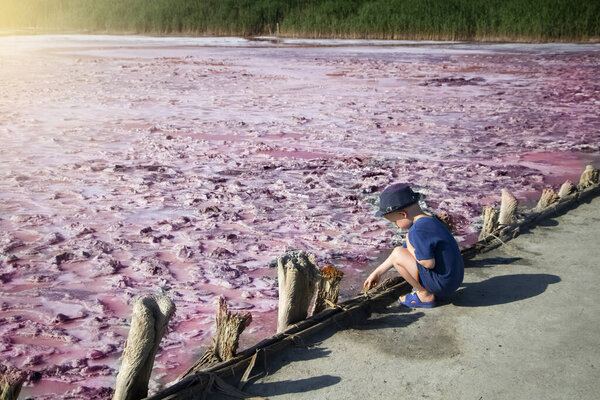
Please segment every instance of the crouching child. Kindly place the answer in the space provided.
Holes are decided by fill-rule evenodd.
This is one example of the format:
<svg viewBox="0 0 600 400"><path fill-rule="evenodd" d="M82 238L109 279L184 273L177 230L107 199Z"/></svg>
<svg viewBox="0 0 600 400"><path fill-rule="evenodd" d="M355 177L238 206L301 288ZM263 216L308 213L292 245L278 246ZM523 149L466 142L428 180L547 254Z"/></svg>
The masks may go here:
<svg viewBox="0 0 600 400"><path fill-rule="evenodd" d="M400 297L399 302L409 307L417 307L430 308L435 306L436 302L451 295L462 284L464 273L464 266L463 259L456 241L446 226L436 218L426 215L418 204L419 197L407 184L399 183L388 187L380 195L380 209L375 215L382 216L394 223L401 229L409 229L403 247L396 247L385 261L374 270L364 282L364 288L369 289L377 285L383 275L393 267L413 287L413 291L408 295Z"/></svg>

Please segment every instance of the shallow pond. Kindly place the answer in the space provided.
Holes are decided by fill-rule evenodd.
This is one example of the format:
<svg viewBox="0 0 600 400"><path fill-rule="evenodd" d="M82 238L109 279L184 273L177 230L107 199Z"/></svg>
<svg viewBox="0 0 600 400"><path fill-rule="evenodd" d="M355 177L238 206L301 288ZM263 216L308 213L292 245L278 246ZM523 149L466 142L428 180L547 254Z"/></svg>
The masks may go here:
<svg viewBox="0 0 600 400"><path fill-rule="evenodd" d="M586 164L600 161L600 45L489 45L433 42L327 41L221 38L164 38L109 36L9 36L0 38L0 282L0 357L3 363L36 372L23 392L23 396L107 398L114 383L134 296L166 289L178 307L156 361L151 386L153 391L176 377L198 356L211 337L216 297L225 296L233 309L251 311L254 320L242 339L244 348L275 332L277 300L276 272L267 265L288 249L304 249L344 270L343 297L354 295L379 258L399 240L391 225L374 216L377 193L392 182L406 181L426 195L425 203L433 212L448 211L454 219L456 239L464 246L475 241L482 206L498 202L501 187L510 189L525 205L530 205L545 187L576 179Z"/></svg>

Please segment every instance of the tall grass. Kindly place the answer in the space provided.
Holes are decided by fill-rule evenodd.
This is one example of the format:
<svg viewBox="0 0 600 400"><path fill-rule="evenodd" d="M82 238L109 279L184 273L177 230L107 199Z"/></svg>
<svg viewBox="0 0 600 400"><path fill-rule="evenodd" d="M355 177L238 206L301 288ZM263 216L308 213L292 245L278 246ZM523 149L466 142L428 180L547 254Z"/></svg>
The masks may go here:
<svg viewBox="0 0 600 400"><path fill-rule="evenodd" d="M600 1L594 0L312 0L0 0L0 29L32 29L42 31L174 34L215 35L254 35L276 33L286 36L327 37L447 39L476 40L575 41L600 40Z"/></svg>

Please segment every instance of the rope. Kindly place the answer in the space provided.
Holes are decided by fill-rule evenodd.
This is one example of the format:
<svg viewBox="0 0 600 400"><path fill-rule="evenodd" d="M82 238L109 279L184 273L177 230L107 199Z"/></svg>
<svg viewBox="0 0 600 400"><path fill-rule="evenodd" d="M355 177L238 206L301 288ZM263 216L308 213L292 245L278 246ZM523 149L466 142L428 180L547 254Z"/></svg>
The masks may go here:
<svg viewBox="0 0 600 400"><path fill-rule="evenodd" d="M294 344L299 347L303 347L307 348L310 347L306 345L301 336L299 336L296 334L284 334L284 337L287 338L291 338Z"/></svg>
<svg viewBox="0 0 600 400"><path fill-rule="evenodd" d="M257 351L253 356L250 361L250 362L241 379L238 385L238 389L241 391L248 381L251 372L254 367L259 351Z"/></svg>
<svg viewBox="0 0 600 400"><path fill-rule="evenodd" d="M489 236L491 236L499 241L503 246L508 247L513 247L511 244L504 241L498 236L496 234L492 233L491 232ZM515 236L515 234L520 227L518 226L514 229L513 229L511 233L513 239Z"/></svg>
<svg viewBox="0 0 600 400"><path fill-rule="evenodd" d="M490 236L496 239L501 242L501 244L505 246L507 245L506 242L505 242L499 237L495 234L493 233L491 233L487 236Z"/></svg>
<svg viewBox="0 0 600 400"><path fill-rule="evenodd" d="M199 372L194 373L199 379L202 376L208 376L208 382L205 387L201 395L201 400L206 400L208 395L212 393L213 386L216 391L224 394L228 396L240 399L247 399L249 398L266 400L261 397L257 397L244 392L237 388L226 382L219 376L212 372Z"/></svg>
<svg viewBox="0 0 600 400"><path fill-rule="evenodd" d="M339 309L339 310L348 311L348 308L344 306L334 303L331 301L327 299L323 299L326 304L332 308Z"/></svg>

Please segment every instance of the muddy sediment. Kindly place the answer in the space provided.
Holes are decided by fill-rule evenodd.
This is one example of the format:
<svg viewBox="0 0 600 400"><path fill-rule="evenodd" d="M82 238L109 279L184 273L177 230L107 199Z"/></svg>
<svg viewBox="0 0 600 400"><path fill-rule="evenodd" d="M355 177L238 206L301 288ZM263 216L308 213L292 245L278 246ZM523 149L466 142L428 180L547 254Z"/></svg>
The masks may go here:
<svg viewBox="0 0 600 400"><path fill-rule="evenodd" d="M600 161L600 85L595 81L600 64L600 46L491 46L445 45L381 47L298 47L282 45L262 47L173 46L172 41L67 37L0 37L0 73L2 77L0 179L0 359L8 364L31 372L22 394L57 398L72 390L105 399L114 383L134 298L163 288L178 306L155 362L152 389L174 378L192 364L194 350L199 355L214 330L214 301L224 294L232 310L250 310L253 320L240 345L249 345L276 330L277 284L270 262L290 248L313 252L321 264L330 263L343 270L342 294L355 293L363 275L381 253L398 242L394 230L373 215L377 192L393 181L408 181L425 194L428 207L451 215L458 240L464 245L476 240L482 206L500 201L500 189L507 188L523 203L535 202L548 185L557 190L567 177L575 182L586 163Z"/></svg>

